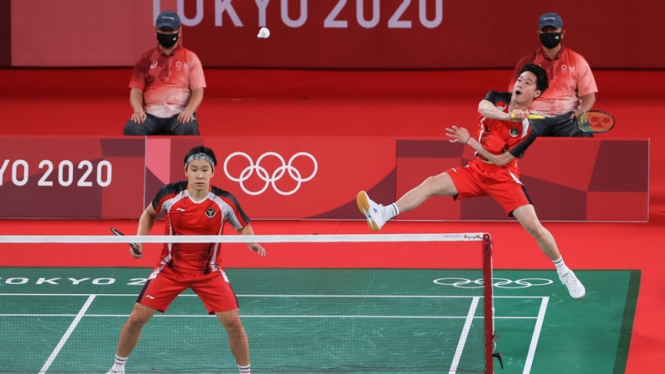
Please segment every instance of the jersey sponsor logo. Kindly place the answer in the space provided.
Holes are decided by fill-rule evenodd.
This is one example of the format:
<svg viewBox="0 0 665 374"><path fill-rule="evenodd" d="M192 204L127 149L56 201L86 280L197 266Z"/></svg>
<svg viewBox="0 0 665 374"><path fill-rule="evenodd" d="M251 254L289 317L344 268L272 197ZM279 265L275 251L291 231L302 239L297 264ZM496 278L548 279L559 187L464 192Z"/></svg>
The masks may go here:
<svg viewBox="0 0 665 374"><path fill-rule="evenodd" d="M157 67L158 61L154 61L150 66L150 69L155 69L153 68Z"/></svg>
<svg viewBox="0 0 665 374"><path fill-rule="evenodd" d="M208 208L207 210L206 208L205 214L208 218L212 218L216 215L216 211L212 208Z"/></svg>
<svg viewBox="0 0 665 374"><path fill-rule="evenodd" d="M509 132L510 136L513 137L517 137L519 135L520 131L516 128L511 128Z"/></svg>
<svg viewBox="0 0 665 374"><path fill-rule="evenodd" d="M312 154L305 152L299 152L290 157L287 163L280 154L273 152L267 152L261 155L255 163L250 156L243 152L234 152L227 157L224 163L224 171L226 175L231 181L238 182L243 191L249 195L257 196L263 193L271 186L279 194L285 196L291 195L298 191L303 183L312 180L315 176L318 170L318 163L316 159ZM313 169L309 176L304 177L300 171L292 165L294 160L300 157L308 158L312 161ZM248 164L237 176L232 176L228 169L228 162L236 157L240 157L246 159ZM267 157L275 157L281 162L281 166L279 166L271 173L260 164ZM277 185L276 182L287 176L297 183L290 191L281 191ZM246 188L245 183L254 175L265 183L262 188L255 191Z"/></svg>
<svg viewBox="0 0 665 374"><path fill-rule="evenodd" d="M182 208L178 208L180 207L176 208L177 211L185 212L186 210Z"/></svg>

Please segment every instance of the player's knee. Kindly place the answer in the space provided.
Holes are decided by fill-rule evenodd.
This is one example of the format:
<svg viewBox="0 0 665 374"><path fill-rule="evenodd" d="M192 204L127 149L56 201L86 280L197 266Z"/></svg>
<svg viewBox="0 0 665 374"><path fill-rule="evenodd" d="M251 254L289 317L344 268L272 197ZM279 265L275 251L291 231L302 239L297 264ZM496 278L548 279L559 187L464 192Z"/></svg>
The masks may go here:
<svg viewBox="0 0 665 374"><path fill-rule="evenodd" d="M224 327L230 334L242 332L243 328L241 321L239 317L236 318L225 318L222 322L222 323Z"/></svg>
<svg viewBox="0 0 665 374"><path fill-rule="evenodd" d="M422 185L425 189L426 195L431 196L445 194L454 194L452 189L454 186L450 177L446 172L441 174L437 175L426 178Z"/></svg>
<svg viewBox="0 0 665 374"><path fill-rule="evenodd" d="M126 323L126 327L133 329L139 329L143 327L148 321L151 317L144 316L138 313L131 313Z"/></svg>

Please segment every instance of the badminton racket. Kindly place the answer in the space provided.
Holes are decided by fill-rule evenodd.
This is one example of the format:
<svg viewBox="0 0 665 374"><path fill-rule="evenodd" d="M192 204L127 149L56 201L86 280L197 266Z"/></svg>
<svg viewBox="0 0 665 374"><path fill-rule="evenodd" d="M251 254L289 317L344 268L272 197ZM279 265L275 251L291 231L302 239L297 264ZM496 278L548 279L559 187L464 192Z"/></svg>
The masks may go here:
<svg viewBox="0 0 665 374"><path fill-rule="evenodd" d="M546 117L541 115L533 114L529 114L527 117L527 119L545 119ZM511 113L510 116L511 119L514 119L515 117L514 113Z"/></svg>
<svg viewBox="0 0 665 374"><path fill-rule="evenodd" d="M134 254L138 256L141 255L141 251L136 243L131 243L131 242L127 244L129 244ZM112 233L118 236L124 236L124 234L116 229L114 228L112 228L110 229Z"/></svg>
<svg viewBox="0 0 665 374"><path fill-rule="evenodd" d="M583 112L577 117L576 122L578 128L584 132L591 133L602 133L611 130L615 124L615 118L609 113L598 110L589 110L584 112Z"/></svg>
<svg viewBox="0 0 665 374"><path fill-rule="evenodd" d="M612 114L598 110L588 110L580 114L575 121L578 128L582 131L588 133L602 133L611 130L615 124L615 120ZM541 119L552 118L540 115L530 114L527 119L533 119L537 120ZM516 117L511 113L511 119Z"/></svg>

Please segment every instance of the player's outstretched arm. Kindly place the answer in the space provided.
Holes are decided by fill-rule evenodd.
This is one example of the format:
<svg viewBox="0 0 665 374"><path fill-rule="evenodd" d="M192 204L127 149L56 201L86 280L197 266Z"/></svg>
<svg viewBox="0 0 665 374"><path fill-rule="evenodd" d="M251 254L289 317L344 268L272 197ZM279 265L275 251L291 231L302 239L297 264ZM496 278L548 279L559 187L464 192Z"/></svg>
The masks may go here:
<svg viewBox="0 0 665 374"><path fill-rule="evenodd" d="M479 104L478 112L484 117L490 119L495 119L499 120L506 121L520 122L528 118L530 114L528 110L515 109L508 113L498 108L491 102L487 100L482 100Z"/></svg>
<svg viewBox="0 0 665 374"><path fill-rule="evenodd" d="M479 114L480 114L486 118L490 119L494 119L507 121L511 121L510 114L504 112L500 109L496 107L493 103L487 100L481 100L479 104L478 110Z"/></svg>
<svg viewBox="0 0 665 374"><path fill-rule="evenodd" d="M258 253L259 255L263 257L267 255L267 253L265 249L258 243L252 242L248 243L247 244L248 248L250 251L254 251ZM255 235L254 231L251 225L249 224L244 227L238 231L240 235Z"/></svg>
<svg viewBox="0 0 665 374"><path fill-rule="evenodd" d="M466 128L455 126L454 125L450 128L446 128L446 135L451 138L450 142L458 142L469 146L476 151L480 155L490 162L499 166L504 166L516 158L509 153L505 152L499 155L495 155L486 150L479 142L472 138Z"/></svg>

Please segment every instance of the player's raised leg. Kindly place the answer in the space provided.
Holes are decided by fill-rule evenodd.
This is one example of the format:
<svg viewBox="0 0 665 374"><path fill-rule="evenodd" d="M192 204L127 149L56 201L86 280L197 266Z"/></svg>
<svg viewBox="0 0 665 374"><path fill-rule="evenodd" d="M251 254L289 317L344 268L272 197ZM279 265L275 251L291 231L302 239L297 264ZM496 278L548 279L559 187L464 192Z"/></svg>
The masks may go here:
<svg viewBox="0 0 665 374"><path fill-rule="evenodd" d="M396 202L387 206L375 203L368 195L365 191L360 191L357 196L357 204L359 209L365 216L369 226L372 230L376 231L380 230L387 221L397 215L414 209L431 197L437 195L452 196L457 194L457 190L451 178L447 172L438 175L429 177L418 186L414 188L405 194Z"/></svg>
<svg viewBox="0 0 665 374"><path fill-rule="evenodd" d="M520 207L514 210L513 214L524 228L536 239L540 248L550 259L556 267L560 280L567 288L572 298L582 298L585 294L585 288L576 276L573 271L566 266L561 255L553 235L541 224L537 216L533 205L529 204Z"/></svg>

